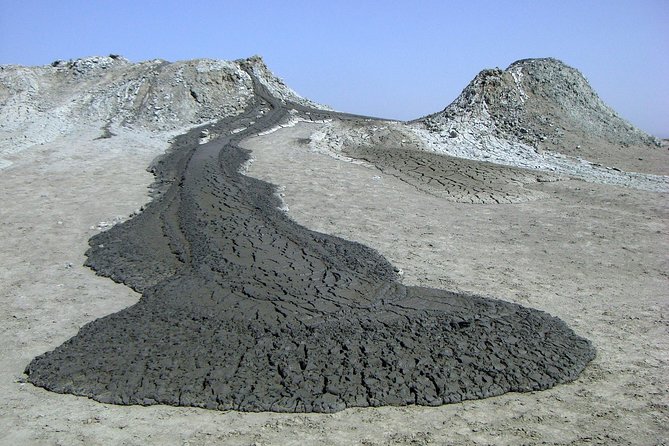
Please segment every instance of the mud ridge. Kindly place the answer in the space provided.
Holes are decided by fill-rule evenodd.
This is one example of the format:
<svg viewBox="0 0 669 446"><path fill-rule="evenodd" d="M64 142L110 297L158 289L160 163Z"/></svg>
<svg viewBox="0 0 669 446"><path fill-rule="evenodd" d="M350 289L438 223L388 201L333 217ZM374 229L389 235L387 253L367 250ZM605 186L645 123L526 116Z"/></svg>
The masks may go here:
<svg viewBox="0 0 669 446"><path fill-rule="evenodd" d="M280 212L274 185L242 175L239 168L249 159L249 153L236 145L245 138L280 124L292 109L304 119L362 119L353 116L313 109L273 97L268 89L256 80L254 98L242 114L222 120L207 129L221 138L199 145L200 127L176 139L172 150L155 165L157 196L140 215L90 239L87 264L99 273L143 293L138 304L87 324L74 337L52 351L35 358L26 368L29 382L53 391L87 396L98 401L119 404L164 404L248 411L334 412L348 407L415 404L434 405L492 396L507 392L540 390L575 379L595 354L593 346L558 319L543 312L502 301L432 289L405 286L398 282L397 270L377 252L360 244L305 229Z"/></svg>

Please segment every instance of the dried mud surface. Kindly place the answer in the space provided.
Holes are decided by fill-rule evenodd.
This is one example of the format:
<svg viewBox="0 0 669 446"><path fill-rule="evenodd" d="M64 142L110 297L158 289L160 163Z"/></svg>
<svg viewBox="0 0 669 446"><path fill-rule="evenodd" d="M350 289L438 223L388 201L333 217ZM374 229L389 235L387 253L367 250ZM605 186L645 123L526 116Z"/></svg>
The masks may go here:
<svg viewBox="0 0 669 446"><path fill-rule="evenodd" d="M164 405L124 406L97 403L91 399L54 393L23 382L23 368L32 358L67 341L86 323L135 304L141 295L83 267L88 238L117 218L122 219L148 201L147 188L153 177L144 168L167 147L122 131L111 139L97 140L99 128L27 150L0 177L2 256L0 264L0 392L0 444L255 445L408 445L447 444L654 445L666 442L669 419L669 309L667 297L667 195L572 181L537 184L548 198L514 205L466 205L437 198L370 167L352 165L310 151L298 141L311 137L321 124L299 124L264 137L247 139L243 145L255 156L247 175L284 186L281 192L291 218L312 229L372 246L404 271L402 283L493 296L549 312L567 322L580 335L592 340L599 353L576 381L539 392L515 393L435 407L420 406L353 408L330 414L289 414L262 412L217 411Z"/></svg>
<svg viewBox="0 0 669 446"><path fill-rule="evenodd" d="M446 156L415 149L391 148L384 146L359 146L345 149L344 153L353 158L365 161L380 169L383 173L394 176L414 186L420 191L445 199L460 202L476 204L495 203L518 203L535 199L544 196L539 192L522 186L526 184L531 184L540 181L550 181L556 179L534 171L497 165L490 163Z"/></svg>
<svg viewBox="0 0 669 446"><path fill-rule="evenodd" d="M539 392L517 393L432 407L418 405L351 408L334 413L291 413L220 411L188 407L102 404L88 398L50 392L27 383L23 371L28 361L74 337L85 324L135 305L142 295L83 266L88 238L135 214L148 201L147 188L153 178L144 168L167 147L167 134L155 135L111 125L112 138L98 138L110 121L61 114L59 107L46 123L38 112L45 98L25 102L22 95L4 115L8 124L0 149L0 235L3 241L0 260L0 444L245 445L428 445L548 444L553 445L665 445L669 436L669 377L668 218L666 187L655 187L661 178L638 178L629 171L667 174L667 144L655 151L611 144L577 129L536 126L526 122L525 132L513 123L510 129L520 140L545 136L555 149L591 160L577 180L521 184L520 191L538 191L539 199L522 203L474 205L453 201L439 187L422 189L386 169L390 175L369 164L354 165L317 153L303 143L329 131L322 123L303 123L267 135L245 139L240 145L253 153L247 175L281 186L279 193L291 219L308 229L359 242L376 250L401 270L400 281L406 286L448 289L458 293L490 296L553 314L595 345L598 354L575 381ZM524 162L521 144L503 144L476 131L461 138L455 133L438 128L439 144L458 143L456 156L471 158L471 149L482 143L480 159L533 168L556 167L537 155ZM217 105L231 105L208 96L204 87L193 94L185 89L186 101L168 101L187 108L203 99ZM267 88L290 101L295 96L277 81L265 79ZM161 123L164 111L156 108L143 124ZM91 96L116 98L116 90L105 88ZM224 64L196 62L198 73ZM232 84L236 96L252 91ZM533 94L521 79L519 93ZM406 148L406 130L395 139ZM32 122L30 126L13 129L14 122ZM508 109L500 116L524 118ZM571 175L575 170L558 167L557 173ZM610 175L591 184L592 176ZM237 103L233 115L247 104ZM158 188L165 194L169 181Z"/></svg>
<svg viewBox="0 0 669 446"><path fill-rule="evenodd" d="M153 166L163 191L140 215L93 238L87 264L98 272L144 293L138 304L85 325L78 334L61 346L36 358L26 369L29 382L53 391L87 396L102 402L121 404L168 404L226 410L300 412L332 412L355 406L407 405L437 405L493 396L507 392L540 390L575 379L594 355L593 346L552 315L512 303L434 289L404 286L397 281L397 270L377 252L357 243L311 231L293 222L281 210L274 186L238 173L249 155L236 144L245 138L275 127L287 116L287 108L257 82L257 102L242 115L219 122L211 132L228 136L198 146L199 128L177 139L170 153ZM325 112L300 110L304 118L333 117Z"/></svg>

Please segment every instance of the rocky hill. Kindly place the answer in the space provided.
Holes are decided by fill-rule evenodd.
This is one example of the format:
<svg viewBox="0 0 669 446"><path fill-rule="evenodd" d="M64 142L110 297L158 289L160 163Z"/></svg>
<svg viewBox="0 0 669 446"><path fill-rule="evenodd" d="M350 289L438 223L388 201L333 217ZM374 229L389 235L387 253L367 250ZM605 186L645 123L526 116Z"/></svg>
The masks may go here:
<svg viewBox="0 0 669 446"><path fill-rule="evenodd" d="M465 156L467 148L480 150L480 157L495 160L514 153L552 151L589 160L599 164L635 171L648 171L649 165L643 161L660 150L660 141L638 129L622 118L601 100L580 72L554 58L520 60L510 65L506 70L492 69L481 71L452 103L442 111L417 120L414 124L428 131L444 151ZM648 173L667 173L662 170Z"/></svg>

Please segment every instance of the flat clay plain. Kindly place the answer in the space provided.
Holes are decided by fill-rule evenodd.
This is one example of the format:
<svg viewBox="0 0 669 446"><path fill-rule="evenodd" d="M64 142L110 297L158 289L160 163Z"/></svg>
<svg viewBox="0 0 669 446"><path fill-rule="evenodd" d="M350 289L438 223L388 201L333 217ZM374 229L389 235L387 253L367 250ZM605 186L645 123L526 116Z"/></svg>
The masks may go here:
<svg viewBox="0 0 669 446"><path fill-rule="evenodd" d="M312 152L303 143L320 125L303 123L262 136L246 139L241 143L255 157L245 174L280 186L289 217L310 229L359 242L377 250L402 271L403 285L444 289L492 297L549 312L566 322L577 334L592 341L598 354L576 381L543 391L502 396L435 407L415 406L347 409L333 414L248 413L162 406L114 406L75 396L51 393L26 383L22 371L32 358L65 342L85 323L136 303L140 295L83 267L88 238L116 216L126 216L147 202L152 177L144 169L166 147L158 142L122 132L111 139L95 140L95 132L57 141L23 152L1 175L3 256L1 269L3 354L1 365L3 398L0 441L7 444L538 444L663 444L668 420L667 259L666 195L568 180L526 186L541 192L541 199L521 203L473 205L444 200L369 166L352 164Z"/></svg>

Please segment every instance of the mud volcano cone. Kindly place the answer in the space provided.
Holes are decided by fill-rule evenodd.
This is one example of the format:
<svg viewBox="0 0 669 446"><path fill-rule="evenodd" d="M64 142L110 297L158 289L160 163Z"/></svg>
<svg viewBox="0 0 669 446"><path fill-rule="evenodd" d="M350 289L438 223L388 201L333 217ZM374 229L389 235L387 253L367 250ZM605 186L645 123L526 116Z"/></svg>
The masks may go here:
<svg viewBox="0 0 669 446"><path fill-rule="evenodd" d="M197 145L197 130L177 139L171 152L155 168L164 192L139 216L91 239L88 264L100 273L144 293L140 301L132 307L89 323L63 345L34 359L26 369L29 381L52 391L87 396L99 401L120 404L166 404L249 411L334 412L347 407L414 404L433 405L498 395L509 391L535 391L574 379L595 354L590 342L574 334L562 321L543 312L504 302L439 290L404 286L398 282L395 268L375 251L359 244L308 230L281 213L274 186L238 173L249 154L234 144L281 121L290 106L309 117L324 118L329 114L280 103L256 82L256 100L243 115L220 122L214 133L230 135L204 145ZM246 129L231 135L230 129Z"/></svg>
<svg viewBox="0 0 669 446"><path fill-rule="evenodd" d="M525 59L514 62L506 69L489 69L481 71L452 103L440 112L426 116L416 121L434 134L442 136L442 143L451 147L475 147L495 158L505 151L530 150L549 151L582 158L608 166L634 171L643 166L634 163L635 156L645 156L661 150L659 140L637 128L620 116L599 97L582 73L557 59L544 58L540 59Z"/></svg>

